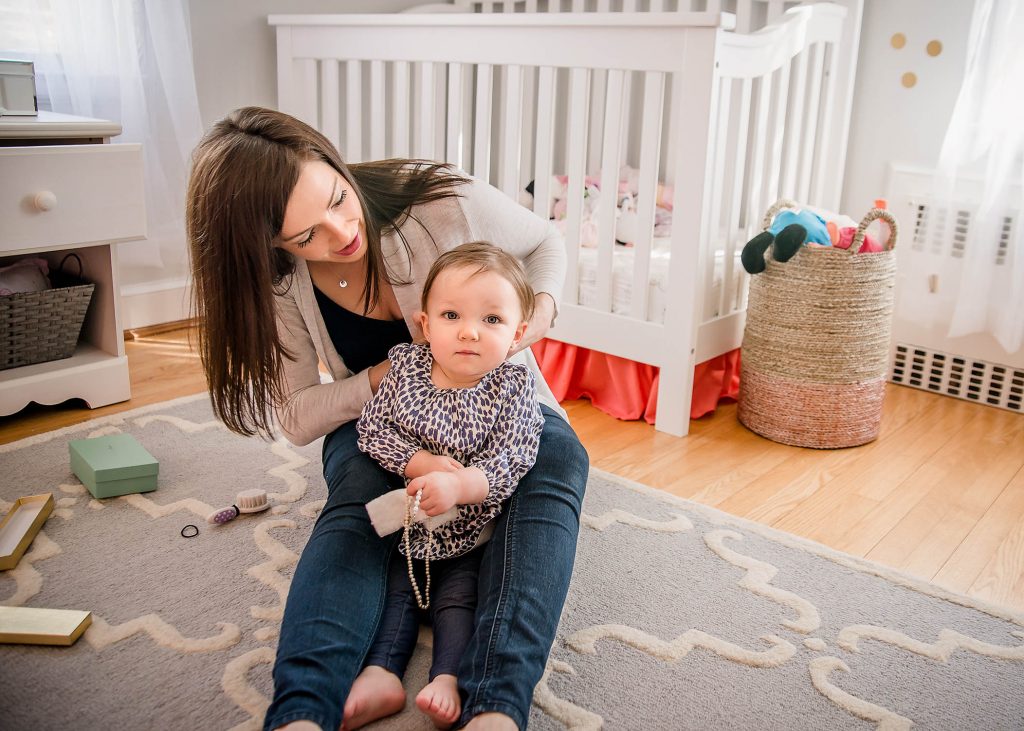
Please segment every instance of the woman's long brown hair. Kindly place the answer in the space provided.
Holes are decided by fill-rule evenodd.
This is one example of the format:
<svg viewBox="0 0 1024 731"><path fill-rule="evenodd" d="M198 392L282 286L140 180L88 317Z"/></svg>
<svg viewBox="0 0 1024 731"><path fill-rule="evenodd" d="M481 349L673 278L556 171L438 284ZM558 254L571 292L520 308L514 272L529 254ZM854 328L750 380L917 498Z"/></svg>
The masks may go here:
<svg viewBox="0 0 1024 731"><path fill-rule="evenodd" d="M467 180L445 164L399 159L346 165L333 145L318 131L287 114L259 107L244 107L217 122L196 148L187 192L186 221L193 278L192 310L198 321L198 347L215 412L231 431L248 436L270 436L273 430L272 410L284 400L283 359L289 357L277 329L275 299L286 276L295 271L294 258L273 244L282 227L287 203L305 161L321 160L332 166L351 186L363 210L368 250L364 308L366 313L380 302L382 282L403 283L398 274L388 271L381 252L381 237L395 231L408 251L409 247L400 229L413 205L459 195L456 188Z"/></svg>

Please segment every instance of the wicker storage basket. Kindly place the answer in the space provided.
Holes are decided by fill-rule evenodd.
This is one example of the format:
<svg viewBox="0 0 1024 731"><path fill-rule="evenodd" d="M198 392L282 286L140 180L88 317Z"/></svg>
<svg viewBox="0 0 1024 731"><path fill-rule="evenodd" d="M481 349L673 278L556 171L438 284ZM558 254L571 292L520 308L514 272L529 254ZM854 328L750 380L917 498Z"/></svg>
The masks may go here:
<svg viewBox="0 0 1024 731"><path fill-rule="evenodd" d="M42 362L67 358L73 355L95 285L64 271L64 264L70 256L77 260L81 275L81 259L75 254L70 254L62 261L58 270L51 273L53 288L41 291L0 296L0 371Z"/></svg>
<svg viewBox="0 0 1024 731"><path fill-rule="evenodd" d="M802 247L790 261L781 264L768 256L765 271L751 278L745 331L742 346L738 418L747 428L774 441L802 447L833 448L857 446L878 437L888 362L896 264L894 248L897 235L897 222L886 210L872 209L863 219L849 249ZM858 254L867 226L878 217L887 222L892 232L883 252ZM767 230L779 209L795 205L781 200L767 212L763 226Z"/></svg>

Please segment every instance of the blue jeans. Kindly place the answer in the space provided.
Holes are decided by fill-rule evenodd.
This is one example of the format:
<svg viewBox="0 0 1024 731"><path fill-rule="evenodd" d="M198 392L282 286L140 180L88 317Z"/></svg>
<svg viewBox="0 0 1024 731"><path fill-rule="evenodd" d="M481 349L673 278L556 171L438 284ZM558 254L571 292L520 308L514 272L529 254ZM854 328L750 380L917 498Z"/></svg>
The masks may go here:
<svg viewBox="0 0 1024 731"><path fill-rule="evenodd" d="M589 468L588 456L568 423L542 405L546 420L536 464L525 476L497 520L495 534L483 548L474 632L457 672L463 702L462 725L481 712L503 712L525 729L535 686L543 674L572 573L582 500ZM372 530L364 504L403 483L399 476L388 473L357 448L355 423L350 421L324 438L323 457L328 498L296 567L285 610L273 673L275 692L263 725L267 730L304 718L328 731L339 728L345 699L375 638L386 593L388 565L398 537L382 539Z"/></svg>

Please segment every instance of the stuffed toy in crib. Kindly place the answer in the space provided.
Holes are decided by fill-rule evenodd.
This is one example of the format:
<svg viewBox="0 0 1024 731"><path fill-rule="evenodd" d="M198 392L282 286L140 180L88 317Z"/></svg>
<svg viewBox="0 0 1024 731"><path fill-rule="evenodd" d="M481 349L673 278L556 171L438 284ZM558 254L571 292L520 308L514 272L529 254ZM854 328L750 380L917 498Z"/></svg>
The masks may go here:
<svg viewBox="0 0 1024 731"><path fill-rule="evenodd" d="M792 258L802 246L815 247L831 247L847 249L851 246L858 227L857 222L847 216L801 206L791 201L780 201L772 209L785 208L777 213L765 230L758 234L745 245L741 253L741 261L746 271L751 274L763 272L766 267L765 255L770 247L773 260L785 262ZM858 253L879 252L885 248L872 236L866 234Z"/></svg>

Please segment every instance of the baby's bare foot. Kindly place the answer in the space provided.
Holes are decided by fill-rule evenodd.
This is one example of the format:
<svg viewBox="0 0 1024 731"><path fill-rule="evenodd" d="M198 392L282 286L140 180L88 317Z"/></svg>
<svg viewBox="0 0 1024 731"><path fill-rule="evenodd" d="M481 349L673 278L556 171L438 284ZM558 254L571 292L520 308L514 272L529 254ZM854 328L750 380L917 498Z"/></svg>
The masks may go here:
<svg viewBox="0 0 1024 731"><path fill-rule="evenodd" d="M417 707L431 719L436 727L440 729L449 729L459 717L461 710L461 706L456 677L449 674L440 674L420 691L416 698Z"/></svg>
<svg viewBox="0 0 1024 731"><path fill-rule="evenodd" d="M342 727L343 731L353 731L374 721L399 712L405 707L406 695L400 679L395 675L382 667L370 665L365 668L355 680L344 707Z"/></svg>

